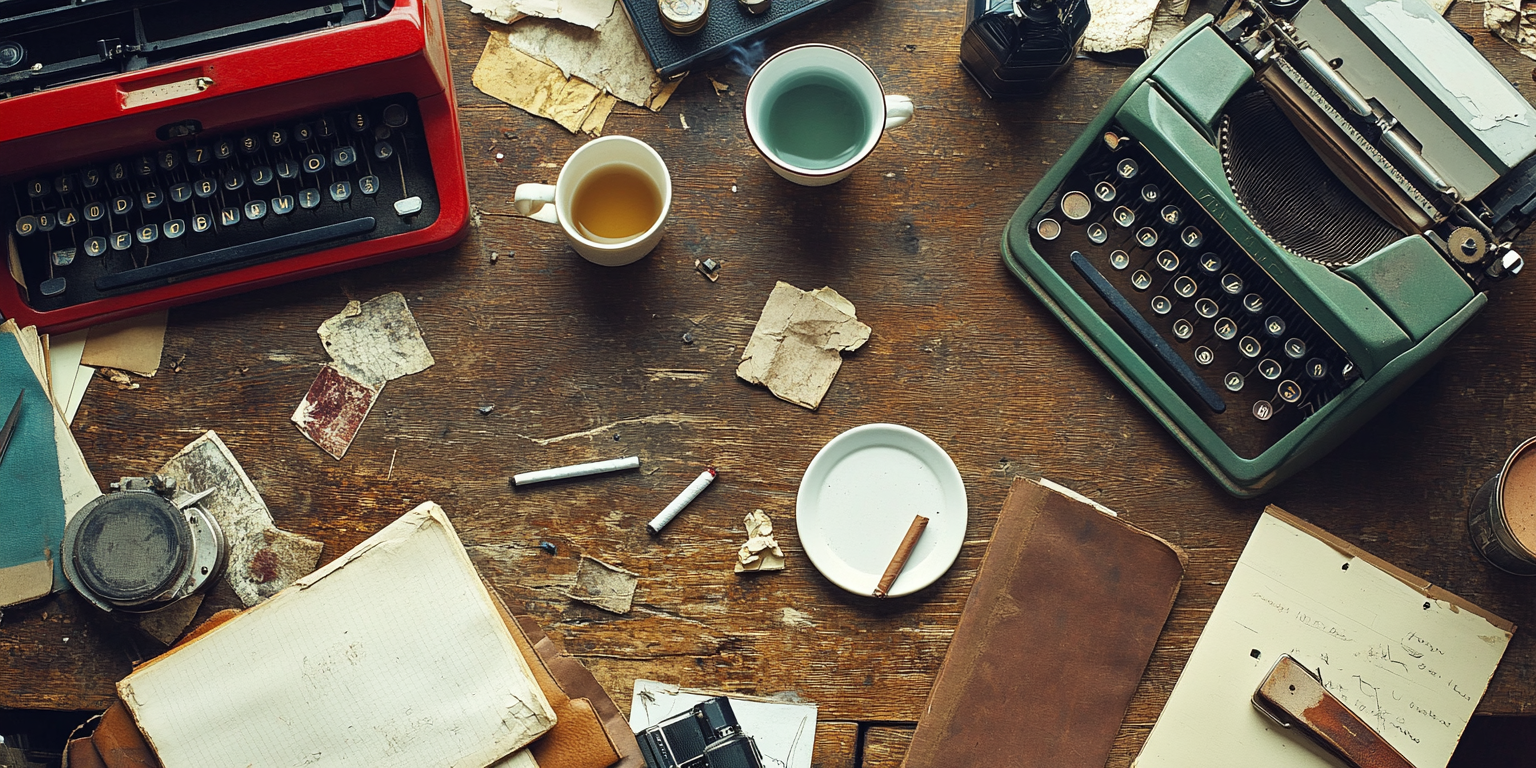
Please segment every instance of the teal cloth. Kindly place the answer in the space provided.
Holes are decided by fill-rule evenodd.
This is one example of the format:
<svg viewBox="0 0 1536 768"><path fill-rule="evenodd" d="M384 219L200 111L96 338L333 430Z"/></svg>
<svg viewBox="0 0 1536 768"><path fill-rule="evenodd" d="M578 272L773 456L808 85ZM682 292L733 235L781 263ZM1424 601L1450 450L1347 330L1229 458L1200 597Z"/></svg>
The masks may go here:
<svg viewBox="0 0 1536 768"><path fill-rule="evenodd" d="M0 569L52 558L55 571L54 584L63 584L60 549L65 523L65 515L52 405L42 385L28 364L17 339L13 334L0 333L0 426L9 414L19 391L26 389L22 409L11 442L0 463Z"/></svg>

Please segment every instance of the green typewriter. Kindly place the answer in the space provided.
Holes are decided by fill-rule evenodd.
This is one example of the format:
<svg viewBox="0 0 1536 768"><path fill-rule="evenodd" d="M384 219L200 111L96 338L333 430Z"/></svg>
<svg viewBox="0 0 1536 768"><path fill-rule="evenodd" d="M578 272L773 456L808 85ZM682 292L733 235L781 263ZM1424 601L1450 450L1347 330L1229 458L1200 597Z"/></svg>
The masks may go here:
<svg viewBox="0 0 1536 768"><path fill-rule="evenodd" d="M1137 70L1013 215L1002 242L1006 264L1230 493L1245 497L1260 494L1327 453L1433 365L1455 334L1486 304L1488 285L1519 273L1523 261L1511 243L1536 214L1536 110L1446 21L1422 0L1233 0L1217 21L1204 16Z"/></svg>

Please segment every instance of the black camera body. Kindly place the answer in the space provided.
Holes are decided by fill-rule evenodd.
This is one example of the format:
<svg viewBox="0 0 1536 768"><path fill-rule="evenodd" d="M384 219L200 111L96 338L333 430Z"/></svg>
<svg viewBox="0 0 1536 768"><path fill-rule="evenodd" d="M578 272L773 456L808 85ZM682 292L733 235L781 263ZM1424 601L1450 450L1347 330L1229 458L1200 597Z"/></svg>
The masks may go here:
<svg viewBox="0 0 1536 768"><path fill-rule="evenodd" d="M698 704L687 711L641 731L637 737L647 768L762 768L762 762L754 738L744 733L726 697L714 697Z"/></svg>

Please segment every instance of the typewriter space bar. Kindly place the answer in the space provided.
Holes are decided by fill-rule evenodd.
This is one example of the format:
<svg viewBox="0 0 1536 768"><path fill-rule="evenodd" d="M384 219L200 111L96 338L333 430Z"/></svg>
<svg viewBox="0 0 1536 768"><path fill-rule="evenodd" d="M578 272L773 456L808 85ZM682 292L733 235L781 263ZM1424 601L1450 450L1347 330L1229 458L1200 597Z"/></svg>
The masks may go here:
<svg viewBox="0 0 1536 768"><path fill-rule="evenodd" d="M1073 265L1100 295L1137 333L1152 349L1163 362L1215 413L1225 412L1226 405L1220 395L1193 370L1172 348L1168 343L1139 313L1120 292L1080 252L1074 251L1070 257Z"/></svg>
<svg viewBox="0 0 1536 768"><path fill-rule="evenodd" d="M346 237L369 232L375 228L375 219L370 216L242 244L115 273L98 278L95 283L97 290L107 291L173 277L214 267L224 266L286 250L319 244Z"/></svg>

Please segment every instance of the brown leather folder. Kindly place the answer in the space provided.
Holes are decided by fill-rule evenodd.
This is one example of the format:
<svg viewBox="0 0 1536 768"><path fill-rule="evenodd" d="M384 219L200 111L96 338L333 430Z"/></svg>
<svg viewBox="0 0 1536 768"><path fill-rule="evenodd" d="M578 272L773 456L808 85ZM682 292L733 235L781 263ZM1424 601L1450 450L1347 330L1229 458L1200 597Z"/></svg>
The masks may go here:
<svg viewBox="0 0 1536 768"><path fill-rule="evenodd" d="M1120 519L1029 479L1017 479L1010 490L971 592L903 764L904 768L954 768L958 766L1011 766L1015 768L1102 768L1178 591L1187 557L1179 548Z"/></svg>

